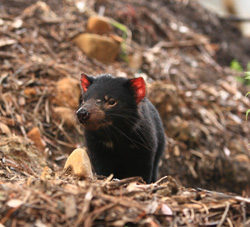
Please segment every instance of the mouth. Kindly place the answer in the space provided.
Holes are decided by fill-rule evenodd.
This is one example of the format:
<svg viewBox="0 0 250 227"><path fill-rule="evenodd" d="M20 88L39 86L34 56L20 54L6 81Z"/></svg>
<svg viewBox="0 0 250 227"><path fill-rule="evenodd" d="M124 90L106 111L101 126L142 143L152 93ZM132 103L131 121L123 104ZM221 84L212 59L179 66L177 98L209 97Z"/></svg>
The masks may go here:
<svg viewBox="0 0 250 227"><path fill-rule="evenodd" d="M85 130L92 131L96 131L102 128L108 127L108 126L112 125L112 122L110 121L102 121L98 122L84 121L86 122L81 122L82 125Z"/></svg>

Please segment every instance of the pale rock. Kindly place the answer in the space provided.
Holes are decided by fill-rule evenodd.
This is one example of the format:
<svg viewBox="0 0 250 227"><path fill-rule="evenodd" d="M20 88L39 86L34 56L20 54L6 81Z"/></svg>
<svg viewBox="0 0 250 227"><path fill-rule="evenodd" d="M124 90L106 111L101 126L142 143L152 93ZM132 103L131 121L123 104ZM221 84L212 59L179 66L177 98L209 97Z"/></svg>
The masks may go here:
<svg viewBox="0 0 250 227"><path fill-rule="evenodd" d="M12 199L8 201L7 204L9 207L13 208L20 207L23 203L23 201L18 199Z"/></svg>
<svg viewBox="0 0 250 227"><path fill-rule="evenodd" d="M88 178L93 179L93 174L91 166L90 160L87 153L85 149L79 148L73 151L68 158L65 164L63 172L65 173L69 173L78 177Z"/></svg>
<svg viewBox="0 0 250 227"><path fill-rule="evenodd" d="M79 104L79 99L81 94L81 90L79 85L79 81L73 78L67 77L68 78L64 78L58 81L56 85L56 93L53 99L53 103L59 106L69 107L76 110Z"/></svg>
<svg viewBox="0 0 250 227"><path fill-rule="evenodd" d="M108 64L113 62L119 53L120 47L119 43L113 39L109 37L99 35L95 34L85 33L77 36L73 41L87 56L92 57L98 60L103 63Z"/></svg>
<svg viewBox="0 0 250 227"><path fill-rule="evenodd" d="M53 111L56 116L56 118L59 118L63 123L65 125L69 127L76 127L77 123L76 125L76 119L75 110L72 109L67 107L55 107L53 110Z"/></svg>
<svg viewBox="0 0 250 227"><path fill-rule="evenodd" d="M108 34L112 29L111 25L109 23L107 18L99 16L91 16L88 20L87 27L88 31L92 33L103 35L104 34Z"/></svg>

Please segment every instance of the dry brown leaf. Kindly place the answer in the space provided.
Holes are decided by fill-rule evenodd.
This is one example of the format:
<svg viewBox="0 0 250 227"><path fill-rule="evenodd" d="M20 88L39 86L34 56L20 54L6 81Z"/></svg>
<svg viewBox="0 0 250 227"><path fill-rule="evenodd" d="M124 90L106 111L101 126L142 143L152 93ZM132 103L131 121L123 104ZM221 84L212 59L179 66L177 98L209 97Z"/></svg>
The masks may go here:
<svg viewBox="0 0 250 227"><path fill-rule="evenodd" d="M1 122L0 123L0 134L4 134L11 135L11 131L7 125Z"/></svg>
<svg viewBox="0 0 250 227"><path fill-rule="evenodd" d="M77 214L77 206L76 201L74 196L69 196L65 197L64 205L65 207L65 213L67 218L69 219L75 217Z"/></svg>
<svg viewBox="0 0 250 227"><path fill-rule="evenodd" d="M44 150L46 146L46 144L42 138L42 136L38 127L35 127L33 128L29 131L27 135L29 139L33 141L35 145L40 151L44 151Z"/></svg>

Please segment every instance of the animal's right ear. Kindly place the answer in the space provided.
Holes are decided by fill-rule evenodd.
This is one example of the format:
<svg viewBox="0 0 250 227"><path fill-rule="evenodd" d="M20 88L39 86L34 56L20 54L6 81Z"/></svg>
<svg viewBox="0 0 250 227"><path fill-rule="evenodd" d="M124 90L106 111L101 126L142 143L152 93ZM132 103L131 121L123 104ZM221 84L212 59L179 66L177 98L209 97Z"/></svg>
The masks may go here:
<svg viewBox="0 0 250 227"><path fill-rule="evenodd" d="M81 86L84 92L85 92L87 91L89 86L92 84L93 80L93 78L92 78L87 75L83 73L81 75Z"/></svg>

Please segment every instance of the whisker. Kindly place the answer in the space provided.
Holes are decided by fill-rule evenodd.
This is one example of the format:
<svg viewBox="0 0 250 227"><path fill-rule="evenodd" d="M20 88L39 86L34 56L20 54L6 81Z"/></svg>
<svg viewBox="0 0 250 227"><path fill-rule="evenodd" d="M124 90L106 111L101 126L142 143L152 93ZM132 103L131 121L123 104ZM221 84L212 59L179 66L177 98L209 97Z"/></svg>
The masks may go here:
<svg viewBox="0 0 250 227"><path fill-rule="evenodd" d="M142 143L133 139L127 135L120 129L117 127L113 125L111 127L113 128L118 132L125 137L131 142L138 148L137 144L138 145L139 145L143 146L147 149L151 149L150 148L147 144L145 147L145 144ZM138 134L139 139L142 139L140 140L145 141L146 138L143 138L138 132L134 131L133 131L137 136Z"/></svg>

